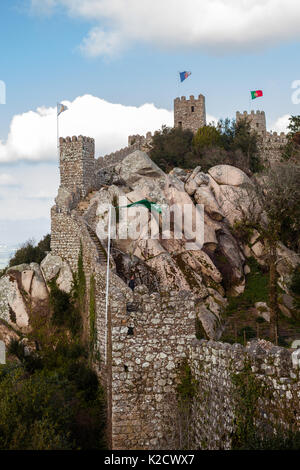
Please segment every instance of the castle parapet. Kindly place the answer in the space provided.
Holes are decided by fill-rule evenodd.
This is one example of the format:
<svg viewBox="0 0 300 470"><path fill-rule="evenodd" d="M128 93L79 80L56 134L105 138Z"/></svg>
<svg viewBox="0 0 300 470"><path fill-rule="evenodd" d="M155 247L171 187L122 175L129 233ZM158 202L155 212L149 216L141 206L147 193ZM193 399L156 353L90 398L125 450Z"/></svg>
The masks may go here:
<svg viewBox="0 0 300 470"><path fill-rule="evenodd" d="M283 132L280 133L280 134L276 132L267 132L265 137L265 141L269 143L275 143L286 144L288 139L287 138L286 134Z"/></svg>
<svg viewBox="0 0 300 470"><path fill-rule="evenodd" d="M60 168L61 186L71 192L75 192L77 188L80 190L81 197L85 197L88 192L94 188L95 180L95 161L94 157L95 151L95 146L94 139L80 135L72 137L68 136L64 138L60 137L59 141L60 145Z"/></svg>
<svg viewBox="0 0 300 470"><path fill-rule="evenodd" d="M180 127L183 129L190 129L195 133L198 129L206 124L206 120L205 99L204 95L200 94L197 99L191 94L188 100L184 95L180 98L178 97L174 99L174 127Z"/></svg>
<svg viewBox="0 0 300 470"><path fill-rule="evenodd" d="M247 111L242 112L244 113L236 112L236 122L238 122L242 120L246 120L249 122L251 130L262 136L265 136L266 132L266 120L265 113L264 111L256 110L258 111L251 110L251 112L247 114Z"/></svg>

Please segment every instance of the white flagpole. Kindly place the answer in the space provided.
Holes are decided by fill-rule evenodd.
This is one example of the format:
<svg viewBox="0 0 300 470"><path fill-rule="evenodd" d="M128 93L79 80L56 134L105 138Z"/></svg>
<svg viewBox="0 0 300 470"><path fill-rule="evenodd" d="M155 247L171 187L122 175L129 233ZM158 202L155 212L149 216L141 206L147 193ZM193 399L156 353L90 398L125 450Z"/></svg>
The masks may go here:
<svg viewBox="0 0 300 470"><path fill-rule="evenodd" d="M107 253L107 263L106 284L106 298L105 319L105 364L107 364L107 341L108 319L108 315L109 293L109 269L110 257L111 235L111 204L109 205L108 224L108 232Z"/></svg>

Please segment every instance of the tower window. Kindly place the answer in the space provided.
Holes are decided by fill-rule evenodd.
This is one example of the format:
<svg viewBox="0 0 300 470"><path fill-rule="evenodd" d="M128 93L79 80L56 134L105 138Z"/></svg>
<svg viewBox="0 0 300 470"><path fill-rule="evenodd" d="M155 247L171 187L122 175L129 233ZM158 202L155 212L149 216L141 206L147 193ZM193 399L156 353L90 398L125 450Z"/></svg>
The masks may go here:
<svg viewBox="0 0 300 470"><path fill-rule="evenodd" d="M256 127L258 128L259 127L259 123L256 123Z"/></svg>
<svg viewBox="0 0 300 470"><path fill-rule="evenodd" d="M191 111L193 114L194 110L194 106L191 106Z"/></svg>
<svg viewBox="0 0 300 470"><path fill-rule="evenodd" d="M182 121L179 121L178 124L179 127L182 127Z"/></svg>

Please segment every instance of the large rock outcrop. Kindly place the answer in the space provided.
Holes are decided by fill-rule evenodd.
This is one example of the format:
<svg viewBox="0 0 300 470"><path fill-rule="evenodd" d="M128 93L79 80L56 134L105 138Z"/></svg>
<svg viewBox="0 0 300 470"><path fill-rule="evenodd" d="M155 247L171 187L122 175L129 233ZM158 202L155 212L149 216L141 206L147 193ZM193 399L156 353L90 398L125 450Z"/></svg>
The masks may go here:
<svg viewBox="0 0 300 470"><path fill-rule="evenodd" d="M13 327L25 333L30 331L30 319L36 309L41 308L48 300L48 290L40 266L36 263L30 263L9 268L6 273L0 280L0 318Z"/></svg>

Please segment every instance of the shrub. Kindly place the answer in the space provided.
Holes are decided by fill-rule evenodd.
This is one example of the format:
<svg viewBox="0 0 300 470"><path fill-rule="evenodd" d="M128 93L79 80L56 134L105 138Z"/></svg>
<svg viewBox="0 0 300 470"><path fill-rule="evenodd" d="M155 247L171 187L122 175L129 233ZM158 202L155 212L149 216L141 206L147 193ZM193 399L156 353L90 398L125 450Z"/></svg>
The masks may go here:
<svg viewBox="0 0 300 470"><path fill-rule="evenodd" d="M50 371L46 369L28 375L22 365L12 369L8 366L0 366L0 450L62 450L98 448L103 448L104 422L103 392L98 383L97 377L84 365L78 365L76 378L63 370ZM85 379L80 382L81 376Z"/></svg>
<svg viewBox="0 0 300 470"><path fill-rule="evenodd" d="M211 147L222 147L222 136L220 130L212 125L206 125L200 128L199 128L193 138L192 145L194 150L196 154L200 154L205 149Z"/></svg>
<svg viewBox="0 0 300 470"><path fill-rule="evenodd" d="M161 130L153 136L152 147L150 154L151 159L166 172L177 166L183 168L189 168L192 157L192 145L193 133L189 130L183 130L180 128L170 128L163 126Z"/></svg>
<svg viewBox="0 0 300 470"><path fill-rule="evenodd" d="M72 295L60 290L56 283L56 279L49 282L50 290L50 294L49 299L52 310L52 321L54 325L59 326L63 326L70 330L74 336L79 333L81 325L81 319L80 312L77 307L73 298Z"/></svg>
<svg viewBox="0 0 300 470"><path fill-rule="evenodd" d="M248 245L253 234L253 229L248 223L247 225L247 221L241 220L235 222L231 230L235 238L236 238L241 242Z"/></svg>
<svg viewBox="0 0 300 470"><path fill-rule="evenodd" d="M22 245L15 253L13 257L10 259L9 264L10 267L18 265L23 264L23 263L28 264L32 262L41 263L45 256L47 251L50 251L50 235L48 234L35 246L33 240L29 240Z"/></svg>

